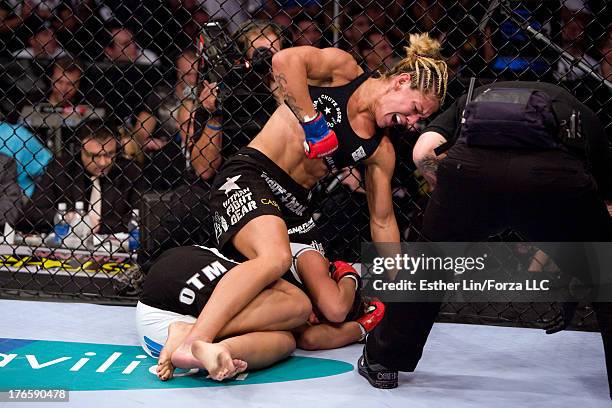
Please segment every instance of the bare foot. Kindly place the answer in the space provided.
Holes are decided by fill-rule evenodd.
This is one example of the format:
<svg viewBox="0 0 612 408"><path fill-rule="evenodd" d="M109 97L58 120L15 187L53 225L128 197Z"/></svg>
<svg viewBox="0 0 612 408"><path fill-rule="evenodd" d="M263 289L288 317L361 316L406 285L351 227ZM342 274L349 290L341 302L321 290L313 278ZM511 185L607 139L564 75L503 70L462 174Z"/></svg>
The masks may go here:
<svg viewBox="0 0 612 408"><path fill-rule="evenodd" d="M191 346L183 343L172 353L171 358L172 363L175 367L180 368L186 369L199 368L205 368L199 360L192 354L191 350Z"/></svg>
<svg viewBox="0 0 612 408"><path fill-rule="evenodd" d="M158 359L157 368L157 375L160 380L165 381L169 380L173 375L174 369L175 369L171 362L171 354L164 349L163 349Z"/></svg>
<svg viewBox="0 0 612 408"><path fill-rule="evenodd" d="M193 354L201 363L208 372L210 378L219 381L232 377L238 373L243 371L247 368L247 363L241 360L234 360L231 355L229 350L223 343L208 343L201 341L195 341L191 348ZM234 361L238 364L237 368Z"/></svg>
<svg viewBox="0 0 612 408"><path fill-rule="evenodd" d="M157 375L160 380L165 381L171 379L175 368L172 363L171 358L173 352L177 349L191 329L192 325L184 322L174 322L168 326L168 338L158 358L157 371Z"/></svg>
<svg viewBox="0 0 612 408"><path fill-rule="evenodd" d="M238 359L232 359L233 363L236 370L232 376L228 377L228 378L232 377L245 371L248 367L248 363L245 361Z"/></svg>

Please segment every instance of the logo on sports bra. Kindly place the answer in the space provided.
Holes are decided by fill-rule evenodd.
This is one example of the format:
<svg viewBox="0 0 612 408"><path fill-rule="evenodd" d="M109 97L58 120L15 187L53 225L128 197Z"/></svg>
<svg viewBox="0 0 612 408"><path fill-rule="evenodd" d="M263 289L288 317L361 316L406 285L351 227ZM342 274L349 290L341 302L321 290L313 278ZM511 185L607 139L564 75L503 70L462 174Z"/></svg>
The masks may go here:
<svg viewBox="0 0 612 408"><path fill-rule="evenodd" d="M366 157L366 153L363 147L364 146L359 146L359 148L354 151L351 155L354 161L357 162Z"/></svg>
<svg viewBox="0 0 612 408"><path fill-rule="evenodd" d="M329 128L333 128L337 124L341 123L342 119L342 113L340 107L336 101L330 96L325 94L321 94L313 103L313 107L319 112L323 113L326 119Z"/></svg>

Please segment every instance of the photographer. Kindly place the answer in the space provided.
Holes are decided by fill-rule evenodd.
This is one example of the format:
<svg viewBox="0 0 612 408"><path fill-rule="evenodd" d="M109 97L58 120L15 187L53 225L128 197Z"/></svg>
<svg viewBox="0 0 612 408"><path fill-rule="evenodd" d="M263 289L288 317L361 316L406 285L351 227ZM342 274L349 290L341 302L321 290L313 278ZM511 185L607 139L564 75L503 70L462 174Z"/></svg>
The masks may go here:
<svg viewBox="0 0 612 408"><path fill-rule="evenodd" d="M259 20L254 20L241 25L232 36L233 40L228 48L235 46L238 50L228 52L239 52L245 62L228 67L210 66L211 74L220 76L218 83L205 81L200 97L203 108L210 113L210 117L201 131L201 137L195 142L191 158L193 167L200 176L210 178L223 161L248 144L261 129L276 108L276 101L274 95L275 85L270 71L272 55L288 44L283 37L282 28L273 23ZM221 61L231 61L231 56L222 56ZM189 129L189 135L194 134L193 129ZM222 76L218 71L225 71Z"/></svg>
<svg viewBox="0 0 612 408"><path fill-rule="evenodd" d="M163 123L175 125L180 140L184 141L191 167L181 179L178 186L171 189L172 202L160 219L160 225L150 232L149 243L139 253L139 264L145 272L150 265L163 251L174 247L195 244L207 244L210 238L210 212L208 208L209 183L223 160L248 143L258 132L277 106L270 89L274 89L271 79L263 82L259 73L263 65L269 72L269 59L280 47L280 28L269 23L256 21L241 26L234 35L235 40L225 39L224 43L236 48L235 53L242 55L256 66L251 70L244 64L220 67L206 65L209 70L227 70L219 84L203 81L199 102L194 101L196 80L194 73L198 58L189 52L182 55L185 68L181 69L177 61L178 75L184 83L181 92L175 91L177 106L174 110L174 120L168 120ZM140 121L141 131L152 142L163 124L143 116ZM234 62L234 51L230 50L229 55L222 57L223 62ZM266 54L268 63L259 63ZM212 34L227 36L220 31ZM250 84L259 84L258 88ZM152 124L158 125L153 129Z"/></svg>

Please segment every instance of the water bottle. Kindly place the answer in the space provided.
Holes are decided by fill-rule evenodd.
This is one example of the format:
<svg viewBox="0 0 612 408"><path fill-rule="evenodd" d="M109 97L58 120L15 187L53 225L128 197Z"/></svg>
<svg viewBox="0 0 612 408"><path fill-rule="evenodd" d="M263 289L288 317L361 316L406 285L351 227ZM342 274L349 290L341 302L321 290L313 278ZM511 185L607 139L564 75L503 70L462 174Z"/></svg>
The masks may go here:
<svg viewBox="0 0 612 408"><path fill-rule="evenodd" d="M59 246L64 245L64 239L69 235L70 231L70 226L66 219L67 208L67 204L63 202L60 202L57 207L57 211L54 217L54 232L55 236L54 239L54 243Z"/></svg>
<svg viewBox="0 0 612 408"><path fill-rule="evenodd" d="M130 251L135 251L139 248L140 244L139 216L139 209L133 209L130 220L128 224L128 231L129 235L128 242Z"/></svg>
<svg viewBox="0 0 612 408"><path fill-rule="evenodd" d="M72 233L78 238L80 245L87 246L87 243L90 238L91 234L91 228L88 224L85 210L85 206L83 201L77 201L75 204L76 213L71 223Z"/></svg>

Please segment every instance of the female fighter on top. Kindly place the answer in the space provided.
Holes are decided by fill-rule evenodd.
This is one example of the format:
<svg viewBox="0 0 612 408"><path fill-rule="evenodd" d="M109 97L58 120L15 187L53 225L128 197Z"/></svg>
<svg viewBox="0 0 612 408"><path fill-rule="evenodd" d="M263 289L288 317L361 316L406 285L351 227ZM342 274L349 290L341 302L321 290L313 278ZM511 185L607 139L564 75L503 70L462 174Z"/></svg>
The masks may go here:
<svg viewBox="0 0 612 408"><path fill-rule="evenodd" d="M285 49L275 54L272 61L273 71L283 101L254 140L224 164L215 179L211 195L211 207L219 249L234 257L240 257L247 260L229 271L218 285L186 338L172 355L172 363L180 368L193 360L191 345L199 339L198 357L204 367L217 367L218 353L225 352L213 342L221 329L267 286L281 277L292 262L288 230L306 225L310 219L309 190L329 172L362 162L366 165L365 185L370 215L371 236L374 242L399 243L399 231L393 210L391 183L395 162L395 151L381 128L396 126L410 127L439 109L447 91L447 68L439 53L440 45L426 34L411 35L406 57L384 75L364 72L350 54L335 48L319 49L307 46ZM235 372L231 359L227 359L228 368L223 372Z"/></svg>

